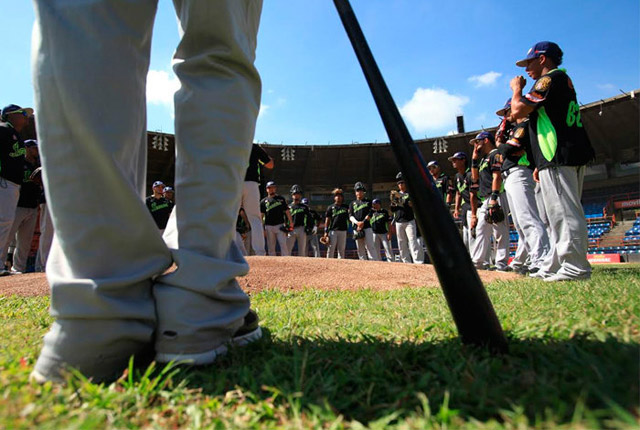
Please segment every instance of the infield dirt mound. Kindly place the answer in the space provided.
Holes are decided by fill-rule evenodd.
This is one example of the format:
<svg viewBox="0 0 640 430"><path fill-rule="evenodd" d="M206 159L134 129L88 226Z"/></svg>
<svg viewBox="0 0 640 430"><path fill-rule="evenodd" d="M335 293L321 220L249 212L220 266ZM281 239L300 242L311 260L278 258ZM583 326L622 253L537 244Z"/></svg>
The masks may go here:
<svg viewBox="0 0 640 430"><path fill-rule="evenodd" d="M369 261L294 257L263 257L253 256L247 257L250 267L249 275L238 279L240 286L248 293L255 293L265 290L294 291L302 289L345 290L371 289L376 290L390 290L411 287L437 287L439 283L433 266ZM40 296L49 294L49 288L44 273L25 274L0 277L0 295ZM496 280L508 280L517 279L518 275L510 273L479 271L482 281L486 283Z"/></svg>

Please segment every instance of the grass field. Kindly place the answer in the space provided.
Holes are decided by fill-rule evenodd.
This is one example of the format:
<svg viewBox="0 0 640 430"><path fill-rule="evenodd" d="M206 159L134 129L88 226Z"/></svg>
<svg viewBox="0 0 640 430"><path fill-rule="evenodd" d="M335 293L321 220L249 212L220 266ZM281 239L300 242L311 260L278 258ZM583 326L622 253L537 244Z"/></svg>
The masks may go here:
<svg viewBox="0 0 640 430"><path fill-rule="evenodd" d="M0 343L0 428L82 428L270 428L525 429L560 429L638 428L639 424L640 265L597 267L590 282L549 284L534 280L492 283L486 287L510 342L510 354L498 358L461 346L441 290L425 288L390 291L329 292L306 290L291 293L263 292L251 298L262 319L266 337L261 342L232 352L214 366L198 369L171 367L130 372L113 385L95 385L78 376L72 376L67 387L31 384L27 379L50 321L47 298L0 297L2 332Z"/></svg>

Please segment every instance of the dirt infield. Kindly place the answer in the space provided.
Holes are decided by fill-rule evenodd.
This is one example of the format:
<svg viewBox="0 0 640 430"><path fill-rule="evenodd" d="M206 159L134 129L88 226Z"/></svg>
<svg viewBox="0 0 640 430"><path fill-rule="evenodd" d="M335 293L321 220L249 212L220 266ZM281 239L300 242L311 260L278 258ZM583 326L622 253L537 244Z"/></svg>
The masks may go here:
<svg viewBox="0 0 640 430"><path fill-rule="evenodd" d="M306 288L329 290L356 290L360 289L389 290L410 287L435 287L439 285L433 266L353 260L342 260L319 258L280 257L261 257L253 256L247 258L250 266L249 275L239 279L240 286L248 293L255 293L265 290L294 291ZM44 273L32 273L31 274L15 275L0 277L0 295L40 296L49 294L49 289ZM486 283L499 279L504 280L518 279L517 275L510 273L479 271L480 277Z"/></svg>

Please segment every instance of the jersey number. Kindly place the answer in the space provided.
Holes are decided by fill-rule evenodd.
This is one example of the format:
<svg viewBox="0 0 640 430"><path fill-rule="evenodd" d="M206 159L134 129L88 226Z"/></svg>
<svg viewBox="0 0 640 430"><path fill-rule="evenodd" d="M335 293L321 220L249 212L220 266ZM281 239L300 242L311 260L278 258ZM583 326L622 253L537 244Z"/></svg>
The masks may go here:
<svg viewBox="0 0 640 430"><path fill-rule="evenodd" d="M580 111L579 105L575 101L571 101L568 108L567 116L566 120L567 126L572 127L575 123L577 127L582 127Z"/></svg>

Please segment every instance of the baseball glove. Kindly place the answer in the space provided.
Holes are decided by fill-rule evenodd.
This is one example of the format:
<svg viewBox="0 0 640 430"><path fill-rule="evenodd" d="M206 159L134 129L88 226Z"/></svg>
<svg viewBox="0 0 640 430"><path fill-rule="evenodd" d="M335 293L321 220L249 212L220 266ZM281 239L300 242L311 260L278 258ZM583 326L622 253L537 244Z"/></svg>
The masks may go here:
<svg viewBox="0 0 640 430"><path fill-rule="evenodd" d="M361 239L365 237L365 231L363 230L357 230L353 232L353 239L356 240Z"/></svg>
<svg viewBox="0 0 640 430"><path fill-rule="evenodd" d="M486 213L485 214L485 221L492 224L496 224L502 222L505 218L505 214L503 210L498 203L494 205L489 205Z"/></svg>
<svg viewBox="0 0 640 430"><path fill-rule="evenodd" d="M391 190L390 193L390 199L391 205L396 206L401 206L403 205L402 198L401 194L397 191L395 190Z"/></svg>
<svg viewBox="0 0 640 430"><path fill-rule="evenodd" d="M330 241L330 240L329 236L324 235L319 239L320 243L321 243L326 246L329 245Z"/></svg>
<svg viewBox="0 0 640 430"><path fill-rule="evenodd" d="M293 229L286 225L283 225L278 228L285 233L290 233Z"/></svg>

